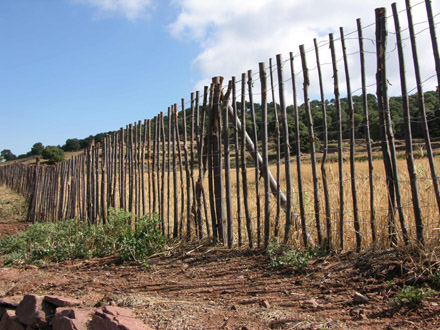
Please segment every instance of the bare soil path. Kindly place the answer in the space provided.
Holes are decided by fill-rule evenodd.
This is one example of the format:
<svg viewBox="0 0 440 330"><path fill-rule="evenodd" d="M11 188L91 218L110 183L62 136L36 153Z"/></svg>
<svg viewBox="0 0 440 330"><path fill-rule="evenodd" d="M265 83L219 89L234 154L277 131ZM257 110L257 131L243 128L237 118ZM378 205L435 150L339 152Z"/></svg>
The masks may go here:
<svg viewBox="0 0 440 330"><path fill-rule="evenodd" d="M100 306L111 304L132 308L140 318L153 327L159 329L440 329L440 296L436 291L423 300L417 309L399 308L392 304L396 291L406 283L412 283L415 279L411 262L395 251L352 253L317 258L311 261L303 273L279 272L270 267L268 257L262 251L230 250L215 246L189 245L152 258L145 264L120 264L113 258L71 261L55 264L14 268L0 267L0 297L32 293L41 295L54 294L79 298L85 306ZM5 195L2 190L0 194L0 235L22 229L24 225L22 220L9 217L5 209ZM369 299L364 302L357 302L354 296L357 291ZM422 284L427 279L422 275L417 281ZM388 281L392 281L396 284L392 287Z"/></svg>

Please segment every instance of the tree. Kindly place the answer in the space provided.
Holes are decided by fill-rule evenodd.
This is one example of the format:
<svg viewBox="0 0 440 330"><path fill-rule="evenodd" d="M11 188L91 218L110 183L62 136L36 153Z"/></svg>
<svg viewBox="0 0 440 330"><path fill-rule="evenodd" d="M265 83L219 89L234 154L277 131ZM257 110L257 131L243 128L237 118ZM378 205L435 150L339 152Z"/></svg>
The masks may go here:
<svg viewBox="0 0 440 330"><path fill-rule="evenodd" d="M5 161L9 161L14 160L17 158L16 155L15 155L10 151L12 150L7 149L3 149L5 150L2 150L0 154L1 154L1 156Z"/></svg>
<svg viewBox="0 0 440 330"><path fill-rule="evenodd" d="M41 155L44 149L44 147L42 143L40 142L36 142L31 149L30 154L31 155Z"/></svg>
<svg viewBox="0 0 440 330"><path fill-rule="evenodd" d="M78 139L74 138L75 139L67 139L65 145L61 148L65 151L77 151L81 149L80 141Z"/></svg>
<svg viewBox="0 0 440 330"><path fill-rule="evenodd" d="M47 160L48 160L49 163L54 163L59 162L64 160L64 151L61 149L55 146L46 146L42 153L42 157Z"/></svg>

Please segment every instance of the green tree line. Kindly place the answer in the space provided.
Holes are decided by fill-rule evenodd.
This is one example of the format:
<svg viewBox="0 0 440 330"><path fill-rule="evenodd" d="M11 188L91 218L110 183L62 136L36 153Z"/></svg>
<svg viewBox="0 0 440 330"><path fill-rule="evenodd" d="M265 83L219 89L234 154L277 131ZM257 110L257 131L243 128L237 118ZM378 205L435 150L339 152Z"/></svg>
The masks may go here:
<svg viewBox="0 0 440 330"><path fill-rule="evenodd" d="M424 101L431 137L440 137L440 109L437 91L429 91L424 93ZM389 102L394 132L396 139L404 139L404 125L402 103L402 97L390 97ZM64 145L55 147L65 152L78 151L87 147L92 139L97 143L101 142L107 134L114 133L110 132L101 133L82 139L73 138L67 139ZM375 141L380 139L378 106L376 96L372 94L367 94L368 103L370 130L371 138ZM414 138L423 138L423 128L421 120L417 94L409 95L412 134ZM366 127L364 120L362 96L353 96L354 117L356 138L360 139L364 137ZM323 117L321 101L311 100L310 105L315 131L315 140L319 148L323 132ZM335 99L325 100L326 108L329 140L336 140L338 132L337 115ZM307 122L304 104L298 106L300 125L301 151L308 152L310 148L307 127ZM1 151L1 158L6 161L23 158L34 155L42 155L45 148L41 142L36 142L28 153L17 157L8 149ZM348 139L350 127L347 98L341 98L343 137ZM268 131L270 140L276 140L276 127L274 107L274 103L268 103ZM292 145L296 143L295 138L294 107L291 105L286 108L289 131L289 140ZM261 105L256 102L255 106L257 133L261 137L262 124L261 119ZM246 126L249 133L252 128L250 109L250 104L246 102ZM191 112L189 107L185 112L187 119L187 135L191 134L190 116ZM181 135L183 133L182 112L179 112L179 129ZM164 116L165 127L168 127L168 117ZM237 108L241 111L241 103L237 101ZM234 131L230 130L231 139ZM281 107L277 104L278 113ZM152 135L154 133L152 123ZM205 124L207 125L208 115Z"/></svg>

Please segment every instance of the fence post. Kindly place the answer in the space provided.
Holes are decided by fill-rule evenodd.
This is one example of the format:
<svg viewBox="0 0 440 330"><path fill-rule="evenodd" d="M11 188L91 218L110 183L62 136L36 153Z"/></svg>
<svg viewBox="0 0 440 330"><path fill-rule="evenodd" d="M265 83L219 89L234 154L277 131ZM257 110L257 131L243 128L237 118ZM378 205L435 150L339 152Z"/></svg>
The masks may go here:
<svg viewBox="0 0 440 330"><path fill-rule="evenodd" d="M386 27L385 23L386 17L386 13L385 8L378 8L376 11L376 40L377 72L376 77L377 91L378 107L380 126L380 130L382 150L387 180L389 194L388 213L389 234L392 244L396 244L397 242L395 227L395 216L394 212L395 198L395 194L393 178L394 178L391 162L391 155L389 141L386 134L387 130L386 128L385 109L387 100L383 94L387 83L384 79L385 62L386 50ZM381 85L385 84L385 88Z"/></svg>
<svg viewBox="0 0 440 330"><path fill-rule="evenodd" d="M363 37L361 21L360 19L357 19L357 25L359 45L360 55L361 76L362 92L363 117L364 132L367 149L369 176L370 200L370 223L372 236L373 246L374 247L377 241L376 236L376 226L374 196L374 184L373 167L372 150L370 132L369 112L368 107L368 99L366 83L365 62L365 57L363 43Z"/></svg>
<svg viewBox="0 0 440 330"><path fill-rule="evenodd" d="M335 104L337 112L338 124L338 162L339 184L339 204L340 209L339 214L339 221L340 249L343 250L344 248L344 204L343 175L342 134L342 114L339 88L338 73L336 56L334 44L334 39L333 34L329 34L329 40L330 44L332 61L333 73L334 86Z"/></svg>
<svg viewBox="0 0 440 330"><path fill-rule="evenodd" d="M234 75L232 78L232 96L233 118L234 144L235 156L236 180L236 185L237 207L237 216L238 246L241 247L242 245L242 235L241 212L241 208L240 175L240 165L239 152L238 131L238 127L237 123L238 113L236 98L236 78Z"/></svg>
<svg viewBox="0 0 440 330"><path fill-rule="evenodd" d="M414 67L417 86L418 104L420 116L422 123L424 139L431 171L431 175L437 203L439 211L440 213L440 190L438 182L438 178L436 171L429 130L423 92L423 83L421 79L415 35L414 26L411 11L410 1L406 0L406 6L410 36ZM419 243L423 244L424 241L423 236L423 227L421 223L417 227L417 239ZM439 62L438 53L437 56L436 64ZM436 65L437 75L439 69ZM440 86L439 89L440 94ZM439 101L440 103L440 96ZM439 222L440 224L440 217Z"/></svg>
<svg viewBox="0 0 440 330"><path fill-rule="evenodd" d="M340 27L340 33L343 55L344 64L346 81L347 93L347 102L349 115L350 125L350 167L352 195L354 225L356 241L356 251L359 252L361 248L362 240L362 236L360 230L359 216L358 212L357 195L356 183L355 160L355 132L354 113L354 109L352 97L350 78L346 50L344 32L342 27Z"/></svg>
<svg viewBox="0 0 440 330"><path fill-rule="evenodd" d="M223 114L223 140L224 156L225 178L226 207L227 227L227 240L228 248L232 248L233 244L233 234L232 211L232 200L231 193L230 162L229 139L229 122L228 103L232 90L232 80L230 80L228 84L228 89L226 94L223 100L222 110Z"/></svg>
<svg viewBox="0 0 440 330"><path fill-rule="evenodd" d="M270 193L269 172L268 149L267 143L268 141L267 114L267 78L265 66L265 62L259 62L259 70L261 89L261 100L262 122L262 154L263 162L261 171L264 177L264 192L265 196L264 207L264 247L267 248L269 243L270 227Z"/></svg>
<svg viewBox="0 0 440 330"><path fill-rule="evenodd" d="M304 45L301 45L300 48L303 76L304 105L306 114L308 130L310 147L310 154L311 160L313 181L314 193L314 204L316 227L317 228L318 244L322 247L322 237L320 221L320 210L319 195L318 178L316 166L315 145L315 138L314 131L312 114L311 114L309 98L308 90L310 83L307 65L305 52Z"/></svg>
<svg viewBox="0 0 440 330"><path fill-rule="evenodd" d="M279 229L281 204L280 191L281 190L280 185L280 166L281 158L280 131L280 127L278 115L277 105L275 95L273 75L272 64L272 58L270 58L269 61L270 78L271 88L272 103L274 110L275 119L276 151L276 178L277 184L276 203L277 207L276 209L274 235L276 237L278 237Z"/></svg>
<svg viewBox="0 0 440 330"><path fill-rule="evenodd" d="M306 224L305 211L304 199L303 192L302 169L301 164L301 148L299 118L297 99L297 94L295 78L294 61L294 57L292 52L290 52L290 63L292 84L293 98L294 105L295 131L296 156L297 164L298 188L300 211L301 223L302 231L302 235L304 246L308 247L308 236Z"/></svg>
<svg viewBox="0 0 440 330"><path fill-rule="evenodd" d="M285 227L284 238L284 243L287 243L289 236L292 219L291 203L292 199L291 175L290 160L290 151L291 149L289 141L289 134L285 98L284 89L283 70L283 66L282 55L278 54L276 57L277 65L278 86L279 88L280 109L283 132L284 158L285 171L286 181L286 205L285 209L286 213ZM282 191L278 190L279 199ZM279 182L278 185L279 188Z"/></svg>
<svg viewBox="0 0 440 330"><path fill-rule="evenodd" d="M418 191L417 182L417 178L414 160L412 142L413 144L411 129L411 120L409 104L409 99L407 91L405 71L405 66L401 35L400 25L396 3L392 3L392 7L396 34L398 53L400 70L402 101L402 106L404 122L404 127L406 154L407 166L410 179L412 197L413 209L414 213L418 240L419 238L419 234L423 245L423 224ZM421 233L418 233L420 229Z"/></svg>
<svg viewBox="0 0 440 330"><path fill-rule="evenodd" d="M246 148L246 115L247 111L246 100L246 74L243 72L241 82L241 114L242 118L241 137L241 167L243 186L243 199L245 212L246 222L247 235L248 235L249 248L253 249L252 228L252 224L250 214L248 198L247 174L246 159L245 146ZM238 118L236 118L236 122L238 122Z"/></svg>
<svg viewBox="0 0 440 330"><path fill-rule="evenodd" d="M329 192L327 178L327 173L326 162L328 150L328 130L327 115L325 99L322 77L321 67L319 55L319 49L316 38L314 40L314 44L317 67L319 81L319 85L321 101L321 108L323 119L323 137L324 141L323 152L321 160L321 174L323 183L324 197L326 220L326 241L323 245L329 250L331 249L332 237L331 214L331 210L329 196Z"/></svg>
<svg viewBox="0 0 440 330"><path fill-rule="evenodd" d="M256 205L257 211L257 247L260 248L261 240L261 221L260 210L261 206L260 203L259 188L260 168L259 170L260 165L258 161L258 139L256 119L255 109L255 105L253 99L253 87L252 70L248 70L248 88L250 108L253 132L254 152L255 176Z"/></svg>

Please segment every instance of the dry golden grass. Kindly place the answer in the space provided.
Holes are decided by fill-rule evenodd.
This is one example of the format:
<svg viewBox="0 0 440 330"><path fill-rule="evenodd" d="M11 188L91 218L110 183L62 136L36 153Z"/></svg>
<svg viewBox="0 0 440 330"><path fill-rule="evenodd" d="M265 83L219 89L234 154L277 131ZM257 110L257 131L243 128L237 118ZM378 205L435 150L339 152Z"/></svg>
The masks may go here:
<svg viewBox="0 0 440 330"><path fill-rule="evenodd" d="M27 205L24 197L16 193L9 188L4 185L0 185L0 221L5 221L9 222L18 221L24 221L26 218L27 209Z"/></svg>
<svg viewBox="0 0 440 330"><path fill-rule="evenodd" d="M422 208L425 240L428 244L435 244L438 238L439 222L440 218L434 194L428 160L424 158L416 160L420 204ZM382 160L374 160L374 197L376 228L379 248L389 246L388 231L388 195L385 177L384 165ZM372 247L372 239L370 219L370 191L368 171L368 162L364 161L355 163L356 171L356 179L357 197L362 240L362 248ZM344 243L345 249L352 249L356 247L353 219L353 204L349 161L344 159L343 172L344 202ZM335 248L339 247L339 217L340 211L338 163L327 163L327 169L332 229L332 241ZM310 162L303 162L302 167L305 208L307 229L314 242L317 242L316 220L315 220L312 170ZM402 203L405 212L406 224L411 240L415 241L416 234L411 194L406 161L399 158L398 163ZM293 211L295 215L290 232L290 242L298 247L302 246L302 236L299 212L299 200L296 162L294 157L291 162L291 168L293 195ZM237 201L236 173L235 168L231 168L232 204L234 223L234 244L238 243L238 225L237 208L240 201L241 211L242 235L246 245L247 237L245 223L242 185L240 190L241 198ZM254 243L257 237L257 214L255 186L255 169L250 167L247 170L248 201L251 214ZM318 163L320 211L320 221L323 237L326 237L324 195L320 167ZM174 203L172 192L168 197L167 184L165 182L165 215L169 220L171 233L174 216L173 207ZM264 206L264 196L263 177L259 180L261 208L261 236L263 236ZM271 236L274 232L276 209L276 198L271 194L270 208L271 216ZM280 164L281 189L285 194L286 190L285 170L284 164ZM284 237L285 213L281 209L280 218L280 237ZM400 245L402 240L397 209L395 213L396 228ZM208 191L208 181L206 177L204 184L206 195L208 214L210 219L210 211ZM180 175L178 171L179 200L178 198L179 214L181 214L180 183ZM270 170L276 178L276 165L270 165ZM186 223L186 209L180 219ZM169 218L167 211L168 199L171 204ZM183 172L183 182L186 187L186 178ZM195 171L194 176L197 178L199 172ZM173 186L171 174L171 191ZM437 159L435 164L440 165ZM242 184L240 174L240 186Z"/></svg>
<svg viewBox="0 0 440 330"><path fill-rule="evenodd" d="M416 160L420 204L422 208L425 240L428 244L437 244L439 228L439 211L436 205L428 160L424 158ZM374 160L374 201L378 246L389 246L388 233L388 199L383 160ZM367 161L358 161L356 165L356 179L357 197L362 240L362 248L372 247L372 238L370 220L370 194L368 166ZM343 183L344 191L344 245L346 249L354 249L356 245L353 218L353 205L351 188L350 165L346 154L343 167L344 173ZM327 163L332 230L332 243L336 249L339 245L339 216L340 212L338 162ZM308 155L303 155L304 161L302 167L306 221L307 230L313 241L317 242L316 222L314 208L314 199L311 163L307 161ZM407 228L411 239L415 240L415 226L410 187L406 161L399 158L398 163L402 202L405 214ZM292 202L294 217L290 233L290 241L293 245L302 246L302 236L299 212L299 205L298 182L295 156L291 160L291 170L293 194ZM234 244L238 243L238 217L237 210L239 202L241 207L241 232L245 245L247 240L244 210L244 203L242 187L242 178L240 174L240 201L237 200L237 187L235 165L231 170L231 196L234 230ZM253 238L255 243L257 236L257 216L255 180L255 169L249 166L247 170L248 201L250 208ZM167 189L168 173L166 171L164 193L165 232L172 233L174 216L173 176L170 171L170 181L171 193ZM183 224L184 235L187 220L186 201L182 212L181 187L183 187L186 200L186 176L184 167L182 182L178 166L177 173L179 222ZM318 163L320 211L320 221L323 238L326 236L324 195L320 167ZM147 213L152 213L152 198L149 206L148 194L152 194L152 186L148 184L148 174L146 168L144 173L146 209ZM264 206L264 194L263 181L261 177L259 182L260 190L259 195L261 202L260 216L261 230L261 236L263 236ZM276 211L276 198L271 194L270 210L271 214L271 235L274 234ZM208 176L206 172L204 183L208 214L207 218L203 213L203 218L210 220L209 190ZM281 190L286 193L285 169L283 161L280 167ZM281 209L279 225L280 230L279 236L284 238L285 214ZM395 213L396 227L400 245L402 240L397 211ZM276 164L272 164L269 169L276 178ZM116 208L120 207L119 202L119 192L116 188ZM81 151L77 153L66 153L67 160ZM199 170L195 170L193 177L197 180ZM156 213L159 209L159 202L156 202ZM437 167L439 169L439 159L435 159ZM206 234L206 221L203 229ZM33 162L34 158L26 161ZM330 155L333 159L335 154ZM170 210L168 214L168 203Z"/></svg>

